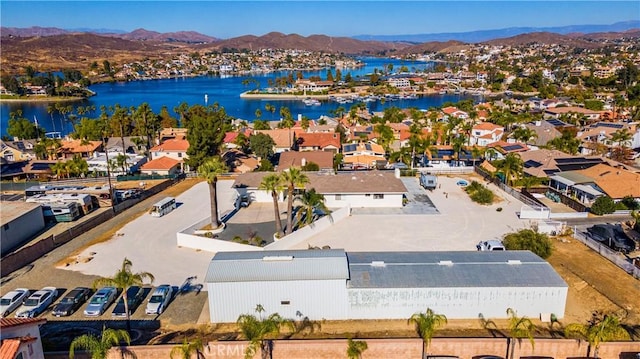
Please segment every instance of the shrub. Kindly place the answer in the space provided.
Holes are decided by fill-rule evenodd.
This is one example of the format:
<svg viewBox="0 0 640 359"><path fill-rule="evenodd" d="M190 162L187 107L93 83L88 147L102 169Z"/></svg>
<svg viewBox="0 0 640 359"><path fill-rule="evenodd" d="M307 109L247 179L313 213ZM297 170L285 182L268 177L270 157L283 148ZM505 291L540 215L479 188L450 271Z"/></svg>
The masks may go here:
<svg viewBox="0 0 640 359"><path fill-rule="evenodd" d="M502 242L507 250L529 250L544 259L548 258L553 253L553 244L547 235L543 233L540 233L531 229L524 229L517 232L506 234Z"/></svg>
<svg viewBox="0 0 640 359"><path fill-rule="evenodd" d="M632 196L628 195L627 195L617 204L620 204L624 206L623 210L624 209L629 210L636 210L640 209L640 202L636 201Z"/></svg>
<svg viewBox="0 0 640 359"><path fill-rule="evenodd" d="M465 191L471 195L473 193L485 187L480 184L480 183L476 181L472 181L465 189Z"/></svg>
<svg viewBox="0 0 640 359"><path fill-rule="evenodd" d="M597 197L590 209L592 213L598 215L609 214L615 212L616 206L612 198L607 196Z"/></svg>
<svg viewBox="0 0 640 359"><path fill-rule="evenodd" d="M470 195L470 198L475 202L482 204L489 204L493 203L494 197L494 196L493 192L488 189L484 187L481 188Z"/></svg>

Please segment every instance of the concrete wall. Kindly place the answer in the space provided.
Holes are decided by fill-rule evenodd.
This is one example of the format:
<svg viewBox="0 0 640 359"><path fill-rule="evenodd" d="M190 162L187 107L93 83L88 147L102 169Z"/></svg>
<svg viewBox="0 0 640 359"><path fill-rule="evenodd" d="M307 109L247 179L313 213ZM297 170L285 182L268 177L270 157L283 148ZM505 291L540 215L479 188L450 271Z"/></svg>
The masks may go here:
<svg viewBox="0 0 640 359"><path fill-rule="evenodd" d="M278 313L284 318L298 320L302 317L307 317L312 320L333 319L347 319L347 289L345 280L336 279L334 280L311 280L248 282L239 282L207 283L210 317L212 323L236 322L239 316L243 314L255 314L255 309L258 304L263 306L266 314Z"/></svg>
<svg viewBox="0 0 640 359"><path fill-rule="evenodd" d="M588 212L575 212L555 213L551 212L549 216L550 219L559 219L578 218L588 218Z"/></svg>
<svg viewBox="0 0 640 359"><path fill-rule="evenodd" d="M471 288L394 288L390 289L372 288L349 288L349 319L401 319L408 318L414 313L424 311L424 308L430 308L437 312L445 315L450 319L463 319L478 318L479 313L488 318L507 318L506 309L511 308L517 311L518 315L539 318L541 313L554 313L559 319L564 316L565 306L567 295L567 288L523 288L515 287Z"/></svg>
<svg viewBox="0 0 640 359"><path fill-rule="evenodd" d="M228 251L256 251L263 250L263 248L229 241L206 237L193 234L195 230L203 227L211 222L209 217L201 220L179 232L176 233L177 241L177 246L182 247L207 251L214 253Z"/></svg>
<svg viewBox="0 0 640 359"><path fill-rule="evenodd" d="M348 205L353 208L368 208L391 207L402 208L402 194L383 194L384 198L378 199L374 198L374 193L370 193L368 194L324 194L326 207L333 208L344 207Z"/></svg>
<svg viewBox="0 0 640 359"><path fill-rule="evenodd" d="M550 215L550 210L547 208L542 208L536 209L526 205L522 205L519 216L520 219L548 219Z"/></svg>
<svg viewBox="0 0 640 359"><path fill-rule="evenodd" d="M3 256L28 241L45 227L43 211L41 205L34 205L31 209L26 209L24 213L10 222L2 222L0 226L1 249L0 251ZM11 203L3 203L3 206L11 206ZM27 207L28 205L21 203L21 207Z"/></svg>

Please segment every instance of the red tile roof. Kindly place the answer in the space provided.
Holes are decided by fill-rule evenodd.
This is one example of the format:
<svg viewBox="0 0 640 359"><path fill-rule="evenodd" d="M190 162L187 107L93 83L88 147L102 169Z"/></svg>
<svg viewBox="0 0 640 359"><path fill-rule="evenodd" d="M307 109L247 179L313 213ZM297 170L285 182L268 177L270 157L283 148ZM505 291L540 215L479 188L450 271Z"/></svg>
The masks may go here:
<svg viewBox="0 0 640 359"><path fill-rule="evenodd" d="M13 359L17 353L21 344L21 339L3 339L0 348L0 358L5 359Z"/></svg>
<svg viewBox="0 0 640 359"><path fill-rule="evenodd" d="M102 141L90 141L86 144L82 144L82 140L72 140L70 141L62 141L60 149L61 152L79 153L96 151L98 148L102 146Z"/></svg>
<svg viewBox="0 0 640 359"><path fill-rule="evenodd" d="M297 138L303 140L300 147L317 147L323 149L329 146L332 146L338 149L341 147L340 138L340 134L333 132L335 133L306 133L296 134Z"/></svg>
<svg viewBox="0 0 640 359"><path fill-rule="evenodd" d="M150 151L155 152L186 152L189 147L189 142L185 139L169 139L158 145L151 148Z"/></svg>
<svg viewBox="0 0 640 359"><path fill-rule="evenodd" d="M4 329L23 325L32 324L42 324L46 323L46 319L38 318L0 318L0 328Z"/></svg>
<svg viewBox="0 0 640 359"><path fill-rule="evenodd" d="M333 168L333 152L317 151L307 151L301 152L291 151L287 151L280 154L279 162L277 167L278 171L282 171L291 167L301 167L303 158L307 164L308 163L312 162L318 165L320 169L327 168Z"/></svg>
<svg viewBox="0 0 640 359"><path fill-rule="evenodd" d="M180 163L180 161L166 156L162 156L162 157L155 159L144 164L141 168L141 170L169 170L173 168Z"/></svg>

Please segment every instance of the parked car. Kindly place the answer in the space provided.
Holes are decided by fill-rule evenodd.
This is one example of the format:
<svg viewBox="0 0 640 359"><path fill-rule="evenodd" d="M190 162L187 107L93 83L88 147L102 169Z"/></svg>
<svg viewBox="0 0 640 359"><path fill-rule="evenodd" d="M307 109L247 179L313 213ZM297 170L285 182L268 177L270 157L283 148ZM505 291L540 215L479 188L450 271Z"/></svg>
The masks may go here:
<svg viewBox="0 0 640 359"><path fill-rule="evenodd" d="M476 246L478 251L503 251L506 249L505 248L501 241L495 240L490 240L486 241L483 241L479 242Z"/></svg>
<svg viewBox="0 0 640 359"><path fill-rule="evenodd" d="M96 292L91 298L87 306L84 311L84 315L89 316L99 316L103 314L106 310L114 301L116 297L117 293L117 289L114 287L103 287Z"/></svg>
<svg viewBox="0 0 640 359"><path fill-rule="evenodd" d="M249 206L251 201L249 196L248 194L244 194L240 196L240 207L247 207Z"/></svg>
<svg viewBox="0 0 640 359"><path fill-rule="evenodd" d="M587 228L587 234L589 237L606 245L612 249L620 252L627 253L631 252L635 250L635 242L630 239L619 224L597 224Z"/></svg>
<svg viewBox="0 0 640 359"><path fill-rule="evenodd" d="M28 289L23 288L19 288L5 294L0 300L0 317L7 317L10 313L21 305L28 296L30 292Z"/></svg>
<svg viewBox="0 0 640 359"><path fill-rule="evenodd" d="M37 316L43 312L55 299L58 293L57 288L53 287L45 287L32 294L26 299L22 305L16 312L16 317L21 318L32 318Z"/></svg>
<svg viewBox="0 0 640 359"><path fill-rule="evenodd" d="M77 287L65 295L61 301L54 306L52 310L52 314L57 317L64 316L68 316L72 314L82 306L87 300L91 294L91 289L84 287Z"/></svg>
<svg viewBox="0 0 640 359"><path fill-rule="evenodd" d="M166 308L172 298L173 294L173 288L169 285L160 285L155 289L150 298L147 304L145 311L146 314L161 314Z"/></svg>
<svg viewBox="0 0 640 359"><path fill-rule="evenodd" d="M141 303L144 297L144 288L137 286L131 286L126 290L127 301L129 313L130 315L134 313L137 308ZM125 307L124 302L124 296L121 296L117 302L112 312L112 316L117 317L126 317Z"/></svg>

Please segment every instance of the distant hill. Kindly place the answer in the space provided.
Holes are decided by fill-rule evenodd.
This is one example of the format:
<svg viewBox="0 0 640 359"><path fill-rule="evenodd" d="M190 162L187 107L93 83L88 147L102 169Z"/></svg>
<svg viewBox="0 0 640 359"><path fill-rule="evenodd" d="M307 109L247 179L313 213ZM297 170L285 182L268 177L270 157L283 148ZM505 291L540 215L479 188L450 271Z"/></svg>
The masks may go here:
<svg viewBox="0 0 640 359"><path fill-rule="evenodd" d="M219 41L219 39L205 35L192 31L185 31L166 33L161 33L153 31L149 31L144 29L138 29L128 33L116 30L98 29L85 29L67 30L56 28L43 28L39 27L21 28L17 28L1 27L0 32L2 37L8 36L21 37L52 36L79 33L84 33L95 34L131 40L170 42L199 43L207 43Z"/></svg>
<svg viewBox="0 0 640 359"><path fill-rule="evenodd" d="M489 45L515 46L533 43L546 44L556 44L582 48L595 48L603 46L603 44L595 43L587 41L581 37L574 37L548 32L536 32L532 33L522 34L511 37L482 42Z"/></svg>
<svg viewBox="0 0 640 359"><path fill-rule="evenodd" d="M631 21L620 22L609 25L577 25L557 27L516 27L500 29L453 33L449 32L445 33L412 34L400 35L362 35L354 36L355 39L366 41L399 41L415 43L421 43L435 41L445 41L454 40L469 43L474 43L483 42L495 39L511 37L521 34L539 32L547 32L561 34L580 33L584 34L591 33L621 32L640 28L640 21L633 20Z"/></svg>

